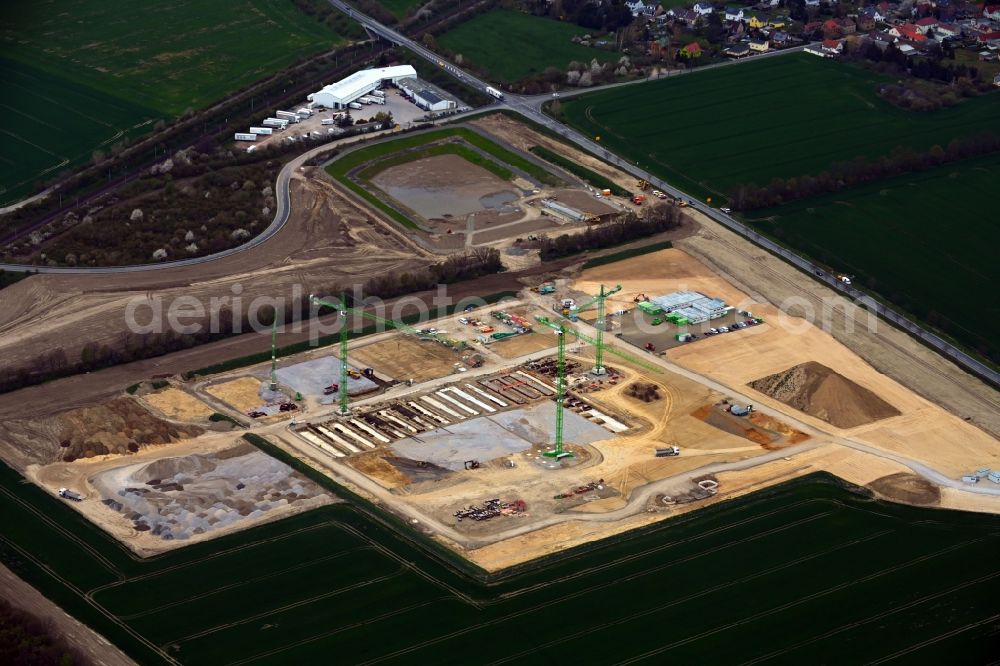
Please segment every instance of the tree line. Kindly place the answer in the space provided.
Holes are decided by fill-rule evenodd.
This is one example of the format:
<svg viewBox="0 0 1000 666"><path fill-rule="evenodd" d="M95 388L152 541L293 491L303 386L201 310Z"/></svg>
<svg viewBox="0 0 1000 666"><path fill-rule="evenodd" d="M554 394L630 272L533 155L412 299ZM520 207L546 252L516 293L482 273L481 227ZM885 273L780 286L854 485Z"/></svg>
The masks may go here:
<svg viewBox="0 0 1000 666"><path fill-rule="evenodd" d="M674 229L680 227L684 218L679 208L666 204L657 204L647 209L642 217L630 212L615 220L590 226L583 232L558 236L554 238L544 237L540 240L540 257L543 262L591 250L606 248Z"/></svg>
<svg viewBox="0 0 1000 666"><path fill-rule="evenodd" d="M772 207L787 202L846 189L860 184L909 173L927 170L944 164L986 155L1000 150L1000 136L989 131L972 136L954 139L945 146L935 145L925 152L918 152L906 147L898 147L890 153L872 161L864 157L834 163L830 168L814 176L809 175L785 179L775 178L766 185L747 184L733 187L729 193L730 206L735 209L745 211Z"/></svg>
<svg viewBox="0 0 1000 666"><path fill-rule="evenodd" d="M0 599L0 663L16 666L49 666L55 664L63 666L85 665L91 663L78 649L65 641L57 632L51 622L43 620L13 605L5 599Z"/></svg>
<svg viewBox="0 0 1000 666"><path fill-rule="evenodd" d="M172 353L253 330L252 325L270 326L278 313L272 308L263 308L254 322L247 311L234 312L230 307L222 307L216 315L218 323L216 332L210 331L208 315L197 333L183 334L169 329L159 333L122 333L115 345L90 342L82 348L78 359L70 359L63 349L55 349L38 358L30 365L0 374L0 394L55 379ZM411 293L433 289L438 285L469 280L503 271L500 253L496 248L477 248L468 253L453 255L420 271L382 274L369 280L360 289L362 296L388 299ZM287 297L280 321L290 323L310 318L311 306L308 295L302 295L296 300ZM311 285L316 293L339 294L343 292L354 293L351 288L335 283L324 285ZM244 302L249 303L252 299L248 294Z"/></svg>

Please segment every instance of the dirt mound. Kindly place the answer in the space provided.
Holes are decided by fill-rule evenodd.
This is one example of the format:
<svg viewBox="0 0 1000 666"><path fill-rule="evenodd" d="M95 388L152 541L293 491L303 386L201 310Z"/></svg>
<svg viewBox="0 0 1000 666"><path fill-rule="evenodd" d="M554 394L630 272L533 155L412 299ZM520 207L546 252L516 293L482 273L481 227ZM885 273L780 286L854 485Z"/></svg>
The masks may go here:
<svg viewBox="0 0 1000 666"><path fill-rule="evenodd" d="M882 477L871 482L868 486L880 495L888 499L909 504L924 506L929 505L937 505L940 501L940 488L924 478L913 474L903 472Z"/></svg>
<svg viewBox="0 0 1000 666"><path fill-rule="evenodd" d="M754 380L748 386L799 410L841 428L851 428L901 414L898 410L871 391L840 375L828 367L816 362L807 362L778 373Z"/></svg>
<svg viewBox="0 0 1000 666"><path fill-rule="evenodd" d="M196 426L180 426L154 416L133 399L122 397L106 403L74 409L53 416L35 419L11 420L0 424L0 451L5 459L20 467L33 463L44 464L60 459L70 462L77 459L109 454L125 454L136 451L145 446L162 444L203 434L204 429Z"/></svg>

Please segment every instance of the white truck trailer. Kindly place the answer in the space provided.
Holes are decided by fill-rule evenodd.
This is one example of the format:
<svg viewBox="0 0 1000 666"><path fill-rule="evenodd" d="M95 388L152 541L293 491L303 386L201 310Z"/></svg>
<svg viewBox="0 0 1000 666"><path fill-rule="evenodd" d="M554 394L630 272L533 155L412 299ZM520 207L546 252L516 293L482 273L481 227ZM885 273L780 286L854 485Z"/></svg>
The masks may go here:
<svg viewBox="0 0 1000 666"><path fill-rule="evenodd" d="M240 132L234 134L234 140L239 141L256 141L258 135L250 133L238 133Z"/></svg>
<svg viewBox="0 0 1000 666"><path fill-rule="evenodd" d="M350 102L348 105L349 108L355 110L360 110L363 108L361 104L356 102Z"/></svg>
<svg viewBox="0 0 1000 666"><path fill-rule="evenodd" d="M83 497L77 493L66 488L60 488L58 491L58 495L62 498L74 501L82 501Z"/></svg>
<svg viewBox="0 0 1000 666"><path fill-rule="evenodd" d="M485 90L488 94L495 98L499 100L503 100L504 96L502 92L495 88L487 86Z"/></svg>
<svg viewBox="0 0 1000 666"><path fill-rule="evenodd" d="M269 127L250 127L249 129L250 133L258 135L271 135L273 132L273 128Z"/></svg>
<svg viewBox="0 0 1000 666"><path fill-rule="evenodd" d="M321 125L333 125L336 121L332 118L326 118L321 120Z"/></svg>
<svg viewBox="0 0 1000 666"><path fill-rule="evenodd" d="M262 121L262 125L274 128L284 129L288 126L288 121L283 119L275 118L267 118Z"/></svg>

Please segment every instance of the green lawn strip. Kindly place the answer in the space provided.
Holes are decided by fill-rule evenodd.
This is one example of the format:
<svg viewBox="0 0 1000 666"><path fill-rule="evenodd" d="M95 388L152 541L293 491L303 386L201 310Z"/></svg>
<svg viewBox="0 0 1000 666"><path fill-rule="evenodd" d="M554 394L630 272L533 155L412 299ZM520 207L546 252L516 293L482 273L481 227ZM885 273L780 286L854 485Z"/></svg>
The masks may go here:
<svg viewBox="0 0 1000 666"><path fill-rule="evenodd" d="M418 158L408 156L405 151L447 139L457 137L508 165L525 173L543 184L557 186L563 182L541 166L522 157L471 130L461 127L449 127L392 139L369 145L339 156L326 167L327 172L336 180L407 228L415 229L419 227L405 215L353 180L350 175L355 169L370 162L382 162L381 158L399 153L389 164L398 164ZM498 174L500 165L488 166L489 162L478 155L476 163Z"/></svg>
<svg viewBox="0 0 1000 666"><path fill-rule="evenodd" d="M672 248L672 241L664 241L639 247L629 249L593 258L584 263L582 267L584 269L592 268L659 251Z"/></svg>
<svg viewBox="0 0 1000 666"><path fill-rule="evenodd" d="M542 146L532 146L529 150L535 155L560 167L587 182L596 189L609 189L614 196L629 196L629 192L620 187L611 180L583 166L577 162L566 158Z"/></svg>
<svg viewBox="0 0 1000 666"><path fill-rule="evenodd" d="M368 181L377 174L391 167L430 157L450 154L459 156L471 163L486 169L506 181L513 179L514 173L493 161L486 158L480 153L460 144L452 143L445 143L394 155L370 165L355 174L359 180Z"/></svg>

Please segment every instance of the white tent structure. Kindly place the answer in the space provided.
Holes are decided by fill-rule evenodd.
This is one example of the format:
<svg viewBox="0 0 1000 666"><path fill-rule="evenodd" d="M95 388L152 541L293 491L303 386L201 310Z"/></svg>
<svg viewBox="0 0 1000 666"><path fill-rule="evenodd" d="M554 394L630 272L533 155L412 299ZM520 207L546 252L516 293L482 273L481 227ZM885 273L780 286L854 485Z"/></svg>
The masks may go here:
<svg viewBox="0 0 1000 666"><path fill-rule="evenodd" d="M332 109L344 108L350 103L364 96L382 85L386 81L396 84L403 79L415 79L417 75L415 69L409 65L361 70L354 73L342 80L326 86L318 92L311 94L306 98L316 106L320 106Z"/></svg>

